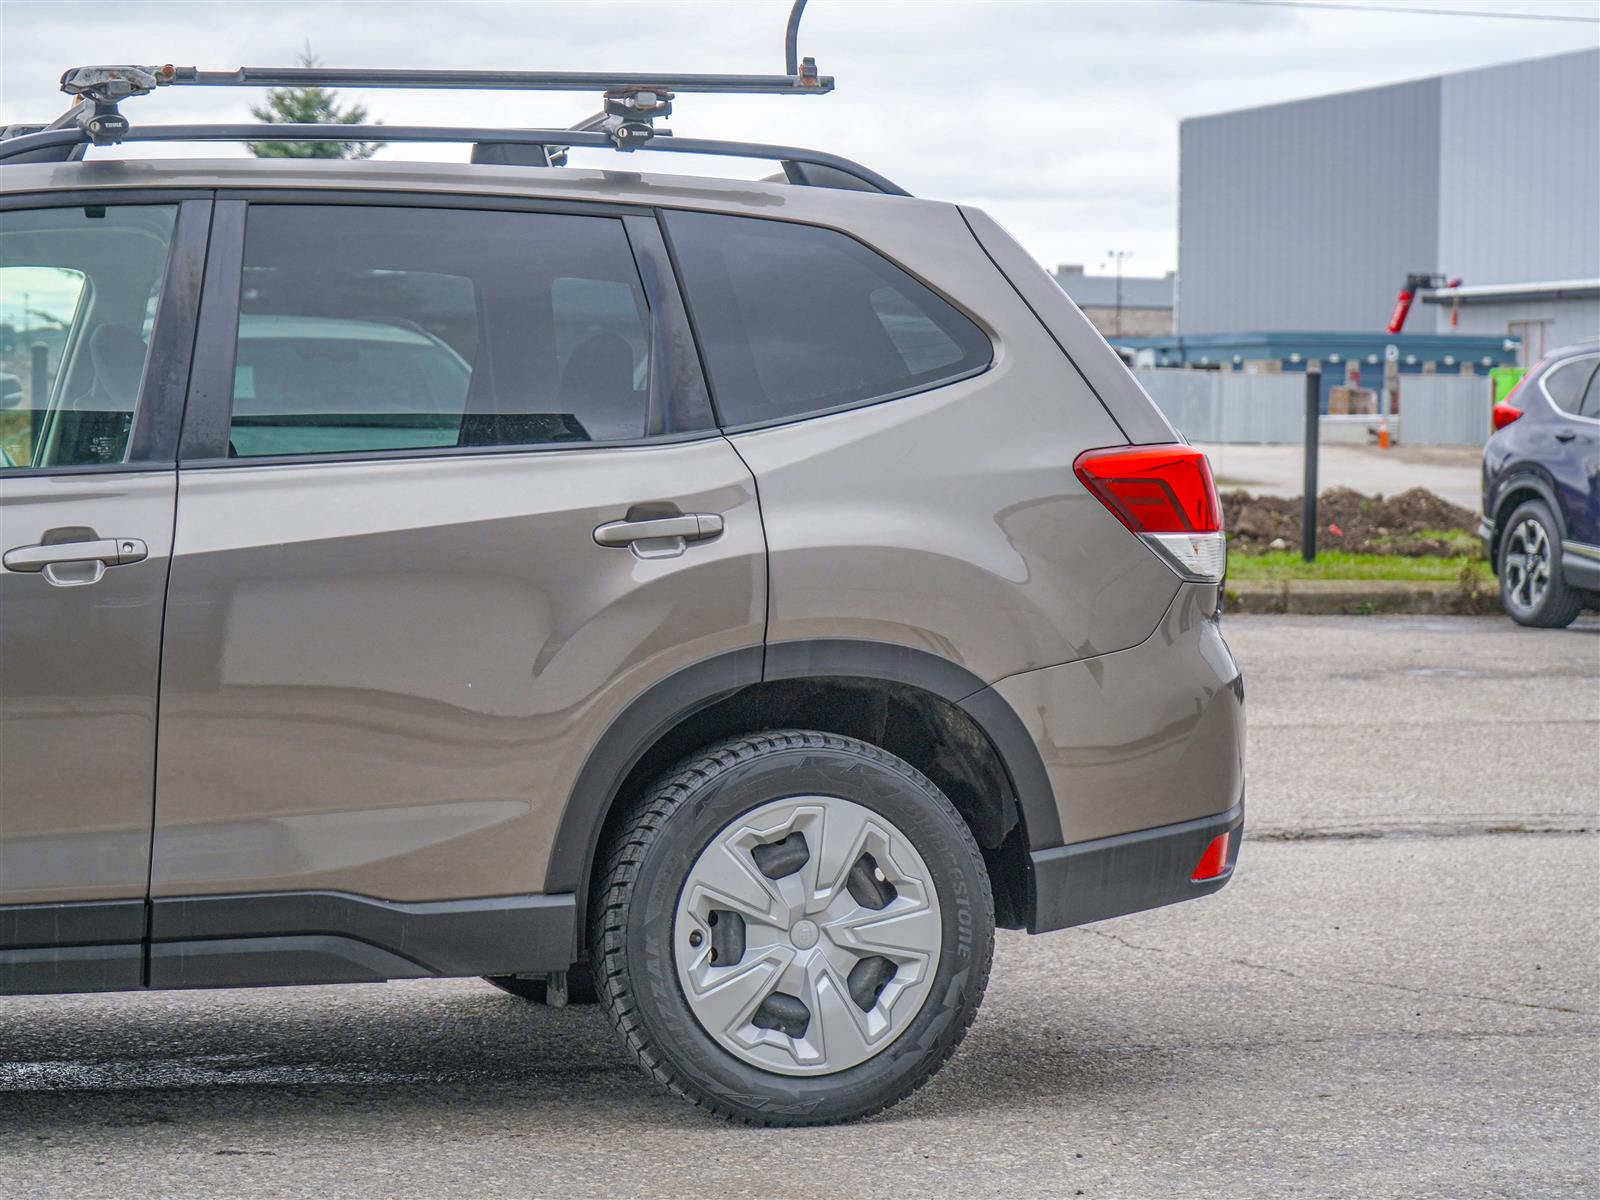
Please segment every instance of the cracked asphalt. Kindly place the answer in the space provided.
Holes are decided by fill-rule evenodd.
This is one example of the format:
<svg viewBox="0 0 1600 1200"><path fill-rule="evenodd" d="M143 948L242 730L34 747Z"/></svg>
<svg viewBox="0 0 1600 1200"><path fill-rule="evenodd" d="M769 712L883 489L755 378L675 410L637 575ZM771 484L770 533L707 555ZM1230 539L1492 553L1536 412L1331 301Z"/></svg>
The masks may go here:
<svg viewBox="0 0 1600 1200"><path fill-rule="evenodd" d="M1237 880L1215 898L1040 938L1002 933L988 1000L960 1053L920 1094L886 1115L854 1127L780 1132L727 1127L658 1092L626 1059L595 1009L536 1009L472 980L335 988L0 999L0 1196L132 1196L758 1195L1595 1197L1600 1189L1600 621L1555 634L1520 630L1501 619L1230 617L1225 632L1246 670L1250 733L1248 833Z"/></svg>

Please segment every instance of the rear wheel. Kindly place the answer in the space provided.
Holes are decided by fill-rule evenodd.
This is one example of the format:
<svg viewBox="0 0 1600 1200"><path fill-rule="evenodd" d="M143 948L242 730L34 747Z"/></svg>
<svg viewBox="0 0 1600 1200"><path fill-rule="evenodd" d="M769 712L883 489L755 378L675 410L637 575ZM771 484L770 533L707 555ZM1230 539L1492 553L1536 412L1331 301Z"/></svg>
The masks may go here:
<svg viewBox="0 0 1600 1200"><path fill-rule="evenodd" d="M1542 501L1530 500L1517 507L1508 522L1500 544L1499 578L1503 606L1508 614L1520 624L1536 627L1557 628L1568 626L1578 615L1582 606L1582 594L1567 584L1562 574L1560 542L1557 524L1549 508Z"/></svg>
<svg viewBox="0 0 1600 1200"><path fill-rule="evenodd" d="M987 872L968 827L940 791L907 763L863 742L827 734L789 731L743 737L710 748L660 782L629 814L600 870L592 911L591 948L601 1002L645 1070L673 1091L724 1116L762 1124L817 1124L853 1119L889 1107L925 1082L952 1053L974 1017L987 982L993 946L993 909Z"/></svg>

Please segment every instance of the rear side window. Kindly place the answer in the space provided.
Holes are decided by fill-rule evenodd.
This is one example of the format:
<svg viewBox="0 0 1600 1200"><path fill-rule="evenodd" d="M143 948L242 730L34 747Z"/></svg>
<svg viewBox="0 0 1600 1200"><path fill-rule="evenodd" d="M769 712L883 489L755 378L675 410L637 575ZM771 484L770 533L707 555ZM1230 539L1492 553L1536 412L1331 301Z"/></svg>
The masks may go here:
<svg viewBox="0 0 1600 1200"><path fill-rule="evenodd" d="M129 461L153 325L176 223L176 205L97 205L0 212L0 469L115 465Z"/></svg>
<svg viewBox="0 0 1600 1200"><path fill-rule="evenodd" d="M992 342L974 323L900 268L848 236L832 230L766 219L672 212L665 218L723 424L744 426L781 421L921 390L981 371L992 361Z"/></svg>
<svg viewBox="0 0 1600 1200"><path fill-rule="evenodd" d="M633 440L666 431L652 419L651 317L623 224L609 217L428 208L256 204L247 220L228 454L237 457Z"/></svg>

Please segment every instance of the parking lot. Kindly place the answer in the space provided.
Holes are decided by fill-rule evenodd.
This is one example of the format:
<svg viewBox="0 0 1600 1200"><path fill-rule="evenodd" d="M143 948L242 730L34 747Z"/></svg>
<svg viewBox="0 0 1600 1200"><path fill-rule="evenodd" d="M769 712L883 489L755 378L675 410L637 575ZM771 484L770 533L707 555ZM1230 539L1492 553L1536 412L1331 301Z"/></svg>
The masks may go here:
<svg viewBox="0 0 1600 1200"><path fill-rule="evenodd" d="M1580 1196L1600 1194L1600 831L1600 621L1553 633L1522 630L1499 618L1230 618L1225 631L1246 671L1250 725L1248 831L1238 879L1214 899L1040 938L1003 933L987 1003L955 1061L914 1098L886 1115L853 1127L792 1131L732 1129L660 1093L635 1070L594 1008L534 1009L473 980L354 987L0 1000L0 1195L15 1196L165 1195L388 1196L484 1195L1063 1196L1257 1195Z"/></svg>

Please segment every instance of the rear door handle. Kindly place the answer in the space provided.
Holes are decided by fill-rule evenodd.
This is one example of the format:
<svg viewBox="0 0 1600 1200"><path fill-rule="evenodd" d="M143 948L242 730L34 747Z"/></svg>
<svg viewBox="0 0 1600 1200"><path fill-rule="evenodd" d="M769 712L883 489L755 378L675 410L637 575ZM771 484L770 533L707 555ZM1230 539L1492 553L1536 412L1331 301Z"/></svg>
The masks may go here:
<svg viewBox="0 0 1600 1200"><path fill-rule="evenodd" d="M6 551L0 561L6 569L17 572L40 572L51 566L85 562L97 562L107 566L123 565L142 561L149 555L145 541L133 538L122 538L27 545Z"/></svg>
<svg viewBox="0 0 1600 1200"><path fill-rule="evenodd" d="M1564 442L1569 442L1576 437L1576 432L1569 430L1559 430L1554 433L1555 438L1559 441Z"/></svg>
<svg viewBox="0 0 1600 1200"><path fill-rule="evenodd" d="M704 540L720 535L724 528L722 515L712 513L690 513L666 517L608 522L597 527L593 534L596 544L607 547L624 547L646 540L679 538L688 541Z"/></svg>

